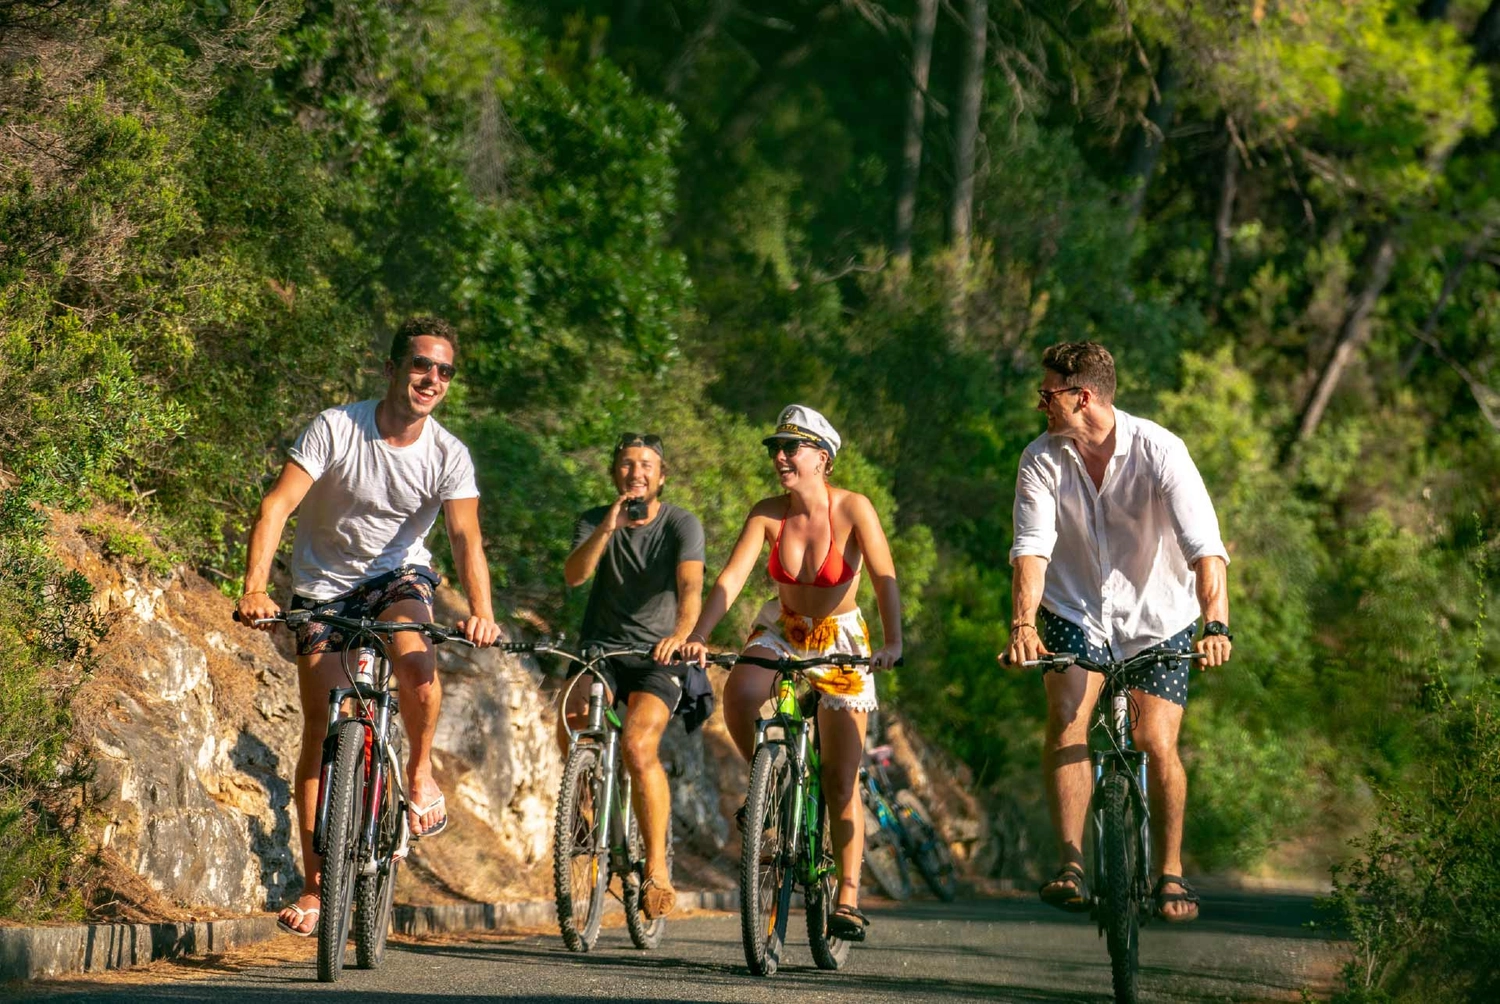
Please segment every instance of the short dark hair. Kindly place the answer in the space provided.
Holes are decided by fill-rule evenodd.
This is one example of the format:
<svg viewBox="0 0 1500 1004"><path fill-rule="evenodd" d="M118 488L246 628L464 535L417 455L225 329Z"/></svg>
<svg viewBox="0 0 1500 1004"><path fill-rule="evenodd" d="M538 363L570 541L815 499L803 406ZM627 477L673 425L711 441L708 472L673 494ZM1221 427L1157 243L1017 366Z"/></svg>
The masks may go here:
<svg viewBox="0 0 1500 1004"><path fill-rule="evenodd" d="M1044 368L1056 373L1070 383L1074 383L1094 391L1107 403L1112 403L1116 388L1116 374L1114 361L1109 351L1099 343L1088 341L1054 344L1043 351L1042 362Z"/></svg>
<svg viewBox="0 0 1500 1004"><path fill-rule="evenodd" d="M452 326L439 317L420 315L411 317L404 321L397 330L392 339L389 357L391 361L399 364L404 362L410 351L411 342L418 337L427 336L440 338L449 342L456 355L458 348L458 337Z"/></svg>

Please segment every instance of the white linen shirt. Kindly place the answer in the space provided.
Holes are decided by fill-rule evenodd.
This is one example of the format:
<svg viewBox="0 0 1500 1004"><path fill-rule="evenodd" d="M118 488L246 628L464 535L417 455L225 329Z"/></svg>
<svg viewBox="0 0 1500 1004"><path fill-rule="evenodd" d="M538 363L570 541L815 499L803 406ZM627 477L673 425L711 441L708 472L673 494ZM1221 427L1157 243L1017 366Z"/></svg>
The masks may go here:
<svg viewBox="0 0 1500 1004"><path fill-rule="evenodd" d="M1199 618L1193 565L1205 555L1228 559L1207 489L1182 440L1159 425L1115 409L1115 449L1098 490L1071 440L1045 432L1024 450L1019 466L1014 511L1015 538L1009 560L1031 555L1049 559L1041 606L1082 627L1091 643L1109 647L1116 658L1128 658L1183 631Z"/></svg>

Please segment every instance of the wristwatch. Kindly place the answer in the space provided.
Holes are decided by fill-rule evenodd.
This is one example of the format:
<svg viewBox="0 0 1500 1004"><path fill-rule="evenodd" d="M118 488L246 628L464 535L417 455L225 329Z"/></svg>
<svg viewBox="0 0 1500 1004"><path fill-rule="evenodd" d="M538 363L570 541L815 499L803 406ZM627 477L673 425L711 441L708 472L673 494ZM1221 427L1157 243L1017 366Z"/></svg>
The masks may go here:
<svg viewBox="0 0 1500 1004"><path fill-rule="evenodd" d="M1225 623L1216 620L1207 622L1204 626L1203 631L1203 637L1217 636L1221 636L1232 642L1233 636Z"/></svg>

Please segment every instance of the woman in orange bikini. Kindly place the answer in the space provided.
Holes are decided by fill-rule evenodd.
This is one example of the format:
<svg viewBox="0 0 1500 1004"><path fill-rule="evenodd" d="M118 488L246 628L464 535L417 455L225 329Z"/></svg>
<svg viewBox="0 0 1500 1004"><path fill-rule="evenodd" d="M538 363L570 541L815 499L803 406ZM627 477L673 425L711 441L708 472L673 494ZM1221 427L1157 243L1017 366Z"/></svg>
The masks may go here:
<svg viewBox="0 0 1500 1004"><path fill-rule="evenodd" d="M832 653L870 655L872 671L891 667L902 655L900 594L888 543L875 509L866 496L830 485L827 479L842 441L821 413L793 404L782 412L775 432L764 440L785 493L756 504L682 651L685 661L704 656L706 639L738 596L765 545L771 547L767 573L777 582L778 598L768 602L755 618L744 654L764 658L805 658ZM865 822L856 786L868 713L878 706L870 671L847 671L816 684L823 693L818 718L823 758L823 787L833 821L832 836L840 874L838 904L830 922L830 933L845 940L863 940L868 921L857 907ZM735 744L747 761L753 753L754 724L773 685L774 670L742 664L733 668L724 690L724 718ZM883 630L884 646L871 654L868 629L855 601L860 575L866 568L871 576Z"/></svg>

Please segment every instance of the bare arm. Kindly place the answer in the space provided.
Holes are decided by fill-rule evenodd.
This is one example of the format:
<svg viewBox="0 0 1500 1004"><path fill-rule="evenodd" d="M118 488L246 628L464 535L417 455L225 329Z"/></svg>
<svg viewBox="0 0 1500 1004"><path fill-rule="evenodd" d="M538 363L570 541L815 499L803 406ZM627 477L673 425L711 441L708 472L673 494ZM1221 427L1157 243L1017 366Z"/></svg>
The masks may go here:
<svg viewBox="0 0 1500 1004"><path fill-rule="evenodd" d="M625 525L628 521L622 518L621 510L629 496L621 495L589 536L573 550L565 561L564 572L565 581L569 587L578 587L593 576L608 544L609 538L618 527Z"/></svg>
<svg viewBox="0 0 1500 1004"><path fill-rule="evenodd" d="M1049 559L1036 555L1018 555L1013 562L1013 613L1006 652L1002 656L1002 661L1007 660L1013 666L1018 667L1024 662L1049 653L1042 644L1036 625Z"/></svg>
<svg viewBox="0 0 1500 1004"><path fill-rule="evenodd" d="M706 653L706 640L740 593L766 541L766 522L752 511L745 524L727 563L717 578L708 598L684 646L683 659L697 658Z"/></svg>
<svg viewBox="0 0 1500 1004"><path fill-rule="evenodd" d="M1229 610L1227 594L1227 565L1223 558L1215 555L1206 555L1195 563L1197 596L1204 622L1217 621L1229 625ZM1232 651L1232 642L1225 636L1207 636L1196 642L1195 649L1208 656L1202 667L1218 666L1228 661Z"/></svg>
<svg viewBox="0 0 1500 1004"><path fill-rule="evenodd" d="M671 662L673 655L679 652L697 621L702 608L702 593L704 562L696 560L680 561L676 567L677 615L672 634L658 642L653 651L653 656L658 663L665 664Z"/></svg>
<svg viewBox="0 0 1500 1004"><path fill-rule="evenodd" d="M892 667L903 655L903 643L900 592L889 543L874 507L866 497L856 494L852 499L855 510L853 524L875 595L882 626L883 644L881 649L871 655L871 668L876 671Z"/></svg>
<svg viewBox="0 0 1500 1004"><path fill-rule="evenodd" d="M250 534L242 595L236 607L245 623L274 616L281 611L267 593L271 566L287 521L315 482L306 470L293 461L287 461L272 486L263 497ZM265 625L264 630L270 630L272 625Z"/></svg>
<svg viewBox="0 0 1500 1004"><path fill-rule="evenodd" d="M494 619L489 571L483 549L478 514L478 498L449 499L443 503L444 519L459 580L470 607L470 616L459 623L458 627L470 641L483 648L492 644L499 638L499 628Z"/></svg>

